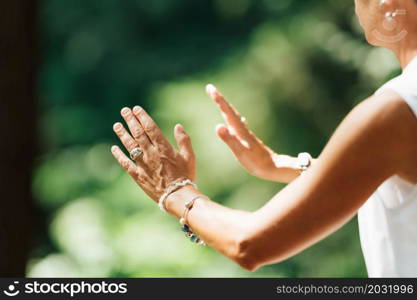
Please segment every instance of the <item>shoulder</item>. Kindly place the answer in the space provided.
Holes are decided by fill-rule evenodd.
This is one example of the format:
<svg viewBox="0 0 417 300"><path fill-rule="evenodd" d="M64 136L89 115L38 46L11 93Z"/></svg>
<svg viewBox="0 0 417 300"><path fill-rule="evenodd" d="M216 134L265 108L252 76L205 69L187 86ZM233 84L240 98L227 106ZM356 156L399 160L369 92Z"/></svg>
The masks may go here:
<svg viewBox="0 0 417 300"><path fill-rule="evenodd" d="M382 137L386 135L388 130L391 132L405 127L403 124L406 119L408 123L412 123L414 117L400 95L393 91L389 90L386 90L378 94L372 96L356 105L339 126L338 131L347 132L351 131L356 133L356 135L366 135L367 133L374 134L379 133L383 135L377 137Z"/></svg>
<svg viewBox="0 0 417 300"><path fill-rule="evenodd" d="M413 65L408 67L401 75L388 82L379 89L376 93L377 95L386 92L395 92L405 104L407 104L415 116L417 117L417 65L415 62Z"/></svg>
<svg viewBox="0 0 417 300"><path fill-rule="evenodd" d="M386 127L384 126L396 127L405 121L409 123L409 125L415 121L416 117L410 109L409 105L404 100L403 96L394 89L388 87L379 93L374 95L358 104L351 112L348 117L352 118L365 117L369 118L369 121L377 122L375 127Z"/></svg>
<svg viewBox="0 0 417 300"><path fill-rule="evenodd" d="M337 129L326 147L330 155L334 155L339 152L339 157L348 157L353 164L367 168L373 168L388 175L392 175L401 170L403 161L415 154L417 143L417 119L402 98L402 97L393 91L387 90L363 101L356 106L343 121Z"/></svg>
<svg viewBox="0 0 417 300"><path fill-rule="evenodd" d="M387 89L365 100L356 107L352 112L353 117L357 117L360 113L367 115L371 121L375 122L375 125L369 127L371 128L383 130L388 130L392 133L397 133L401 135L397 137L405 135L409 137L417 135L417 117L412 108L403 96L393 89Z"/></svg>
<svg viewBox="0 0 417 300"><path fill-rule="evenodd" d="M387 143L389 139L397 142L407 138L415 137L417 133L417 119L411 108L401 95L394 90L386 89L384 91L365 100L359 104L353 109L348 118L355 119L365 127L365 129L373 133L382 133L380 138L384 138Z"/></svg>
<svg viewBox="0 0 417 300"><path fill-rule="evenodd" d="M417 171L415 167L417 164L417 85L415 88L415 98L405 98L394 90L387 90L374 99L382 104L377 110L387 117L382 118L378 125L387 131L386 138L387 147L385 151L392 151L390 157L393 161L396 167L396 174L411 182L417 182Z"/></svg>

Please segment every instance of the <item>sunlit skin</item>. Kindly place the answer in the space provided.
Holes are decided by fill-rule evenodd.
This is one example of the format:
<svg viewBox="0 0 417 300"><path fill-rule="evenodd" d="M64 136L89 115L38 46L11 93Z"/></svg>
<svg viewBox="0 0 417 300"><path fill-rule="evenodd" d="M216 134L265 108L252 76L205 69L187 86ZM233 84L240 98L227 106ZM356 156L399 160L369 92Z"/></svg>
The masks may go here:
<svg viewBox="0 0 417 300"><path fill-rule="evenodd" d="M395 53L400 63L403 68L409 63L411 59L417 55L417 27L416 16L417 2L414 0L385 0L382 6L380 0L355 0L356 13L360 23L364 30L367 41L372 45L384 47L389 49ZM384 17L387 12L393 12L399 10L403 10L407 13L403 15L398 15L395 19L396 25L394 29L390 30L390 28L384 27ZM384 36L391 37L401 33L405 29L407 32L407 36L399 41L389 42L387 40L379 39L375 35L375 29Z"/></svg>
<svg viewBox="0 0 417 300"><path fill-rule="evenodd" d="M258 210L249 212L230 209L207 198L198 198L187 218L192 229L206 241L208 245L248 270L253 271L262 266L279 262L291 257L337 230L352 218L363 204L384 181L393 175L397 175L409 182L417 184L417 119L408 106L396 93L388 91L364 100L352 110L338 127L321 153L310 168L300 176L300 172L293 166L294 158L275 153L262 143L248 128L246 123L214 86L209 85L206 90L219 108L225 120L225 124L217 127L217 134L225 142L242 165L252 174L265 179L290 183ZM120 164L149 196L156 202L171 181L184 178L196 179L196 160L191 141L182 125L177 125L173 131L179 150L169 143L151 117L140 106L133 109L126 108L122 110L122 116L128 125L129 131L119 122L113 128L128 152L138 146L145 152L134 164L117 145L112 147L112 153ZM417 4L410 0L388 0L381 6L379 0L356 0L356 10L369 42L374 45L383 46L391 50L397 55L402 67L406 66L417 53ZM379 26L386 12L395 8L407 9L407 15L398 17L401 26L409 32L405 38L395 44L385 43L374 38L371 32L376 28L385 29ZM168 212L178 218L182 217L185 201L205 192L187 185L170 195L166 204Z"/></svg>

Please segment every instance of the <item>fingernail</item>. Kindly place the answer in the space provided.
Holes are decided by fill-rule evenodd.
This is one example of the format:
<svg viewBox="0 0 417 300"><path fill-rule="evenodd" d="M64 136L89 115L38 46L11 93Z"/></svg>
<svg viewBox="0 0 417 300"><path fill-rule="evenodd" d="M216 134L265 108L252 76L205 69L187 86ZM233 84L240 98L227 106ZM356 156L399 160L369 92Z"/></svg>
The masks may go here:
<svg viewBox="0 0 417 300"><path fill-rule="evenodd" d="M213 84L208 84L206 87L206 91L209 95L213 95L215 94L217 89L216 88Z"/></svg>
<svg viewBox="0 0 417 300"><path fill-rule="evenodd" d="M133 112L135 113L139 113L140 112L142 108L140 106L136 106L133 108Z"/></svg>
<svg viewBox="0 0 417 300"><path fill-rule="evenodd" d="M129 113L129 108L126 107L122 109L121 112L122 115L125 115Z"/></svg>
<svg viewBox="0 0 417 300"><path fill-rule="evenodd" d="M111 151L114 152L117 150L117 146L113 145L111 148Z"/></svg>
<svg viewBox="0 0 417 300"><path fill-rule="evenodd" d="M184 134L185 132L184 128L182 124L177 124L176 126L176 130L180 133Z"/></svg>
<svg viewBox="0 0 417 300"><path fill-rule="evenodd" d="M116 123L113 125L113 129L116 130L117 130L121 129L121 125L122 127L121 123Z"/></svg>
<svg viewBox="0 0 417 300"><path fill-rule="evenodd" d="M226 134L228 130L223 124L217 124L215 128L216 132L219 132L221 134Z"/></svg>

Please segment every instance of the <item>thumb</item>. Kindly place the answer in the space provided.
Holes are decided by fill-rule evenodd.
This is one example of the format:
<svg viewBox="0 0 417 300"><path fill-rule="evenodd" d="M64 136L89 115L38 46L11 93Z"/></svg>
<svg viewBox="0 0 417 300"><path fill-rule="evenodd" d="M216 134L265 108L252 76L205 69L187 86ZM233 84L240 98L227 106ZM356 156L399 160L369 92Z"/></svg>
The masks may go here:
<svg viewBox="0 0 417 300"><path fill-rule="evenodd" d="M189 163L194 163L195 159L195 157L193 149L191 140L187 133L185 131L183 125L179 124L177 124L174 129L174 134L179 150L180 155Z"/></svg>

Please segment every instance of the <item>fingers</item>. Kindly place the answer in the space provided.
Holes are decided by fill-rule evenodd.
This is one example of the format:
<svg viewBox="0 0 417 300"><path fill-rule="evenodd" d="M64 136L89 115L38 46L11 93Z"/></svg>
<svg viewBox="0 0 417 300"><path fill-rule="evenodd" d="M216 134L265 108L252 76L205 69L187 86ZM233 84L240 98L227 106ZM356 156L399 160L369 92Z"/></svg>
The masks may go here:
<svg viewBox="0 0 417 300"><path fill-rule="evenodd" d="M228 125L236 132L239 137L248 141L251 141L253 138L246 126L246 119L241 117L241 116L236 110L233 106L228 103L220 92L213 85L209 84L206 88L206 90L209 95L219 106L222 112L223 117Z"/></svg>
<svg viewBox="0 0 417 300"><path fill-rule="evenodd" d="M119 122L115 124L114 123L113 129L116 134L119 138L122 143L129 153L135 148L139 146L136 140L132 138L130 134L120 122ZM136 159L136 163L146 172L148 172L148 168L145 164L149 163L149 151L144 151L149 146L145 146L141 145L140 147L143 152L141 156Z"/></svg>
<svg viewBox="0 0 417 300"><path fill-rule="evenodd" d="M140 167L139 165L135 165L123 152L118 146L113 146L111 149L112 154L120 165L145 192L147 194L153 199L157 202L159 198L153 193L152 188L155 185L149 181L149 177L145 170Z"/></svg>
<svg viewBox="0 0 417 300"><path fill-rule="evenodd" d="M242 144L242 143L237 136L232 134L226 126L222 124L220 124L216 126L216 132L219 137L226 143L235 155L235 156L239 158L243 152L247 151L247 149L246 145Z"/></svg>
<svg viewBox="0 0 417 300"><path fill-rule="evenodd" d="M136 105L133 110L134 115L136 116L149 139L153 145L157 147L161 151L168 152L172 154L173 153L173 149L171 145L168 141L164 136L159 128L152 118L150 117L144 109Z"/></svg>
<svg viewBox="0 0 417 300"><path fill-rule="evenodd" d="M188 162L194 162L195 158L191 140L190 138L184 130L184 127L179 124L175 126L174 130L174 134L179 150L180 155Z"/></svg>
<svg viewBox="0 0 417 300"><path fill-rule="evenodd" d="M126 122L133 137L137 142L142 150L146 150L150 145L151 147L151 143L142 126L138 120L133 114L131 110L132 109L130 109L126 107L121 110L121 115L124 119Z"/></svg>
<svg viewBox="0 0 417 300"><path fill-rule="evenodd" d="M122 143L126 149L130 152L136 147L138 146L137 142L136 142L124 127L120 122L114 124L113 129L116 134L119 138Z"/></svg>
<svg viewBox="0 0 417 300"><path fill-rule="evenodd" d="M113 155L123 169L136 181L138 175L137 171L137 167L121 150L118 146L114 146L110 149Z"/></svg>

